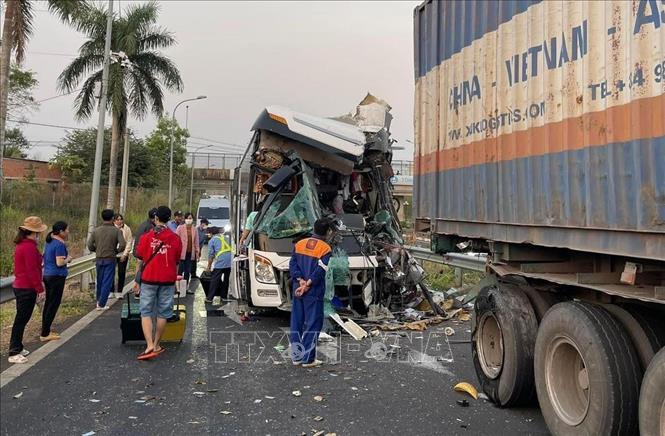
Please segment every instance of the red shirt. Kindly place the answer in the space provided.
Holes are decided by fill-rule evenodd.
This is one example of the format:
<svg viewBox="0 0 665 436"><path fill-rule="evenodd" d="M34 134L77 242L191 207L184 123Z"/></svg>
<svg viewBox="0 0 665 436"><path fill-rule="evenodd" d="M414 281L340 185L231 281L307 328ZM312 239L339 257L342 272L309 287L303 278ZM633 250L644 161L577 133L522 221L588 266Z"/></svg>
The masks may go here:
<svg viewBox="0 0 665 436"><path fill-rule="evenodd" d="M38 294L44 292L42 277L42 256L39 251L35 240L26 238L16 245L14 259L14 272L15 278L12 286L17 289L28 289L35 290Z"/></svg>
<svg viewBox="0 0 665 436"><path fill-rule="evenodd" d="M178 263L181 257L182 243L179 237L167 227L159 227L160 231L150 231L141 237L137 251L137 256L145 262L147 262L159 245L164 242L160 249L154 257L147 265L141 273L141 283L160 285L171 285L175 283L177 275Z"/></svg>

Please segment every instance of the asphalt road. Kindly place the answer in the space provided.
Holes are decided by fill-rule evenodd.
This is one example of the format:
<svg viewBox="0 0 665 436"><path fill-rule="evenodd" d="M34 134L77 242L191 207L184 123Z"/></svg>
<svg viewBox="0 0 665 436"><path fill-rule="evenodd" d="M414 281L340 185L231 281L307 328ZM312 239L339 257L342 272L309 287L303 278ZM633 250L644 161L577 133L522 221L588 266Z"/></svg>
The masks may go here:
<svg viewBox="0 0 665 436"><path fill-rule="evenodd" d="M143 348L141 344L120 344L119 305L99 317L80 333L1 390L1 434L8 434L157 434L190 433L300 435L322 431L345 435L368 434L548 434L539 409L499 409L483 399L475 400L451 389L459 381L476 382L469 344L451 342L468 339L470 323L444 324L405 336L389 334L357 342L347 335L321 346L319 353L327 363L317 370L294 367L277 350L287 346L288 318L280 313L261 314L241 326L235 317L204 317L203 295L200 291L195 298L188 297L188 331L182 344L166 344L167 351L152 362L138 362L135 357ZM448 341L442 330L448 324L457 331ZM456 401L468 398L469 407L461 407Z"/></svg>

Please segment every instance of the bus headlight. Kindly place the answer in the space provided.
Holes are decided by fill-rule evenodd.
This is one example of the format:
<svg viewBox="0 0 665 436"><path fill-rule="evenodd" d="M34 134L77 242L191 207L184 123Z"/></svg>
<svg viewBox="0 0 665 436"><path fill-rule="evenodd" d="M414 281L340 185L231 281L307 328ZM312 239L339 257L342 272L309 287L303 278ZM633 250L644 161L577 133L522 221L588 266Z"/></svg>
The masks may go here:
<svg viewBox="0 0 665 436"><path fill-rule="evenodd" d="M260 283L276 284L276 282L272 263L267 259L259 255L255 254L254 258L255 262L255 274L257 281L262 282Z"/></svg>

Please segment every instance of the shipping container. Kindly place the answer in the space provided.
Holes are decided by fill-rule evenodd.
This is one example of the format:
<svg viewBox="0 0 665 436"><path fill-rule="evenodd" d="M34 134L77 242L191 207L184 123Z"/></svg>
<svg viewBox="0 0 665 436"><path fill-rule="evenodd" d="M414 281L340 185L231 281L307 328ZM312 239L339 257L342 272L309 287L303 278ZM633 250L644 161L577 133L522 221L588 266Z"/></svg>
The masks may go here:
<svg viewBox="0 0 665 436"><path fill-rule="evenodd" d="M414 208L417 230L429 232L433 252L471 250L488 252L487 276L476 299L472 346L478 382L492 400L502 406L521 404L537 395L546 422L553 434L665 434L665 255L665 0L562 1L450 1L426 1L414 10L415 122Z"/></svg>
<svg viewBox="0 0 665 436"><path fill-rule="evenodd" d="M425 3L415 11L415 71L416 75L415 118L415 216L433 218L437 232L557 247L642 258L665 260L665 3L654 1L453 1Z"/></svg>

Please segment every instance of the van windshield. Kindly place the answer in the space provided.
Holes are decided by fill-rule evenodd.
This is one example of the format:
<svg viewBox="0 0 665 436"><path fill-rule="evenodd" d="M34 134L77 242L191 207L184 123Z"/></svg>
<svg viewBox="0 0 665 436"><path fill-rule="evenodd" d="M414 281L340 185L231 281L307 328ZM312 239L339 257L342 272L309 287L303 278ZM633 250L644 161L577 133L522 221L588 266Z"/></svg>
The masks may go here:
<svg viewBox="0 0 665 436"><path fill-rule="evenodd" d="M213 219L217 220L218 219L229 219L229 207L210 208L212 207L199 207L199 218Z"/></svg>

